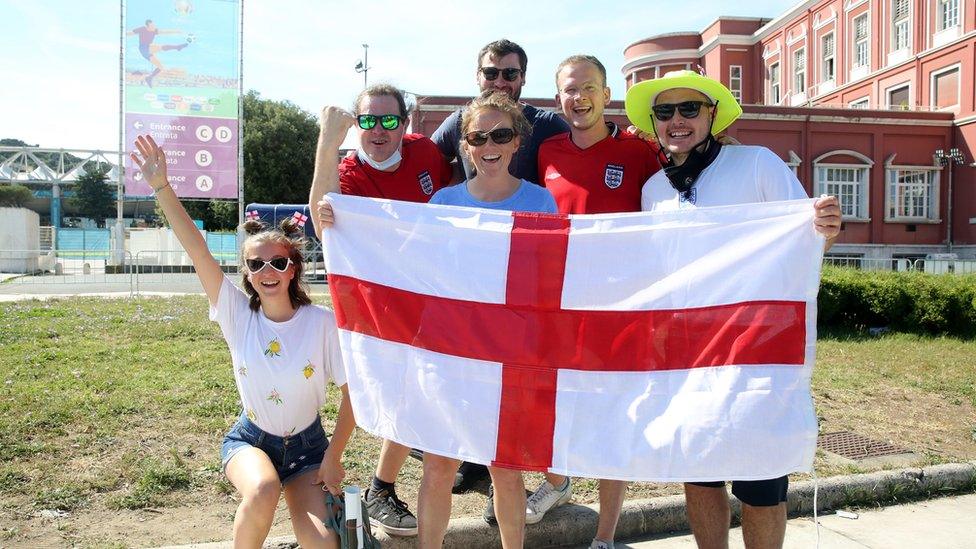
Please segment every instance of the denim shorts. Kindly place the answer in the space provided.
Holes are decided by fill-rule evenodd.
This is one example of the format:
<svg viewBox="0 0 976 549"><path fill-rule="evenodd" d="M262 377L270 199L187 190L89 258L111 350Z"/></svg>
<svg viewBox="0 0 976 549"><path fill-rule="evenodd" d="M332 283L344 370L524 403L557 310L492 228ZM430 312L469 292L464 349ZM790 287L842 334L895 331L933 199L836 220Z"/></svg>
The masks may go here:
<svg viewBox="0 0 976 549"><path fill-rule="evenodd" d="M310 470L316 469L320 466L325 451L329 443L318 417L302 431L286 437L281 437L269 434L261 429L242 414L236 423L224 437L221 452L222 467L225 473L228 462L240 451L250 447L261 449L270 459L277 472L282 484Z"/></svg>
<svg viewBox="0 0 976 549"><path fill-rule="evenodd" d="M787 495L789 482L787 475L774 479L751 481L732 481L732 493L743 503L753 506L774 506L787 501ZM691 482L687 484L705 487L724 487L727 483L719 481L720 482Z"/></svg>

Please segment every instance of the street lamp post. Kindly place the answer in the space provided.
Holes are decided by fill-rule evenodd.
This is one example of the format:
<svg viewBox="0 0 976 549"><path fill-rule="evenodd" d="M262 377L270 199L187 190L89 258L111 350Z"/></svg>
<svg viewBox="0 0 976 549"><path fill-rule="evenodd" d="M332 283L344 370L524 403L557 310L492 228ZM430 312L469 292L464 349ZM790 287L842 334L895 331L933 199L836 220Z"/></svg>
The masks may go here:
<svg viewBox="0 0 976 549"><path fill-rule="evenodd" d="M953 229L953 178L954 166L964 164L965 160L961 152L958 148L954 147L947 152L942 149L936 150L934 155L937 162L944 167L948 167L947 212L947 233L946 241L948 253L952 253L953 243L952 231Z"/></svg>
<svg viewBox="0 0 976 549"><path fill-rule="evenodd" d="M363 60L359 61L355 67L356 73L362 73L364 78L364 89L368 86L367 79L368 72L369 68L368 63L368 44L364 43L362 46L364 50L364 56Z"/></svg>

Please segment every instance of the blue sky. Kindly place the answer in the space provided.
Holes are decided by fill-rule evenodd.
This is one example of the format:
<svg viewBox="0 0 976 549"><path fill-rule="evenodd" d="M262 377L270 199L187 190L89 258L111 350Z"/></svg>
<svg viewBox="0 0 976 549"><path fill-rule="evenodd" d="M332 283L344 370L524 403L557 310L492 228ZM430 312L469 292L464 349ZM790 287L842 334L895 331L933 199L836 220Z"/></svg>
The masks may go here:
<svg viewBox="0 0 976 549"><path fill-rule="evenodd" d="M485 43L505 36L525 47L529 57L525 97L553 97L555 90L552 72L560 60L573 53L593 53L606 64L614 98L622 98L625 83L620 72L624 47L642 38L666 32L699 31L720 15L776 17L797 4L798 0L755 0L744 4L713 0L540 1L485 0L452 2L414 1L244 0L244 86L272 99L286 99L315 114L326 104L349 106L362 86L362 76L353 70L363 53L362 43L369 43L369 82L387 81L419 95L474 95L477 52ZM0 74L5 75L0 90L0 138L16 138L48 148L118 149L120 2L108 0L0 0ZM172 10L173 0L157 0L163 8Z"/></svg>

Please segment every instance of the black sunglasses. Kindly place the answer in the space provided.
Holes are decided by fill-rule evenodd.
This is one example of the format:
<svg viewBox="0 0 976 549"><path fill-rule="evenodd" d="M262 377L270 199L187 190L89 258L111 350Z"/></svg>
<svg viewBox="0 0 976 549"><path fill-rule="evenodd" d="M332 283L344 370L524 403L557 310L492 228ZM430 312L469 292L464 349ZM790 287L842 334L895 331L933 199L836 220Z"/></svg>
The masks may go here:
<svg viewBox="0 0 976 549"><path fill-rule="evenodd" d="M652 110L655 118L659 121L667 121L674 117L676 110L684 119L692 119L697 117L700 113L701 108L705 106L709 107L714 106L710 103L702 101L685 101L678 103L663 103L652 106Z"/></svg>
<svg viewBox="0 0 976 549"><path fill-rule="evenodd" d="M480 71L486 80L493 81L497 79L500 73L504 81L512 82L516 80L522 73L521 69L517 68L509 68L499 69L495 67L480 67Z"/></svg>
<svg viewBox="0 0 976 549"><path fill-rule="evenodd" d="M277 257L266 261L259 258L255 258L247 259L245 262L247 268L250 273L255 274L261 271L266 265L270 265L275 270L279 272L285 272L288 267L293 263L291 258L281 257Z"/></svg>
<svg viewBox="0 0 976 549"><path fill-rule="evenodd" d="M464 138L467 143L472 146L482 146L488 141L489 137L496 144L503 144L511 142L515 136L515 131L511 128L497 128L487 132L483 131L474 131L466 133Z"/></svg>
<svg viewBox="0 0 976 549"><path fill-rule="evenodd" d="M374 128L378 122L385 130L394 130L398 128L402 119L399 115L391 114L382 115L362 114L357 117L359 127L364 130L369 130Z"/></svg>

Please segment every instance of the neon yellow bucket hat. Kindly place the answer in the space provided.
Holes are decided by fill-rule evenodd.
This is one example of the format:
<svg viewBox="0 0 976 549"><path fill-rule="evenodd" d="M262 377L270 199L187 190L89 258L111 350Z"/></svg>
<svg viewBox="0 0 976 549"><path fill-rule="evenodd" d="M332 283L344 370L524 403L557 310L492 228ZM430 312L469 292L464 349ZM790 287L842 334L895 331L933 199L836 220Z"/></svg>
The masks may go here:
<svg viewBox="0 0 976 549"><path fill-rule="evenodd" d="M667 90L679 88L689 88L700 92L707 96L717 107L711 130L712 135L717 135L731 125L743 112L741 107L728 89L722 83L689 70L671 71L659 78L639 82L628 89L625 100L626 113L632 124L643 131L656 136L651 108L659 94Z"/></svg>

